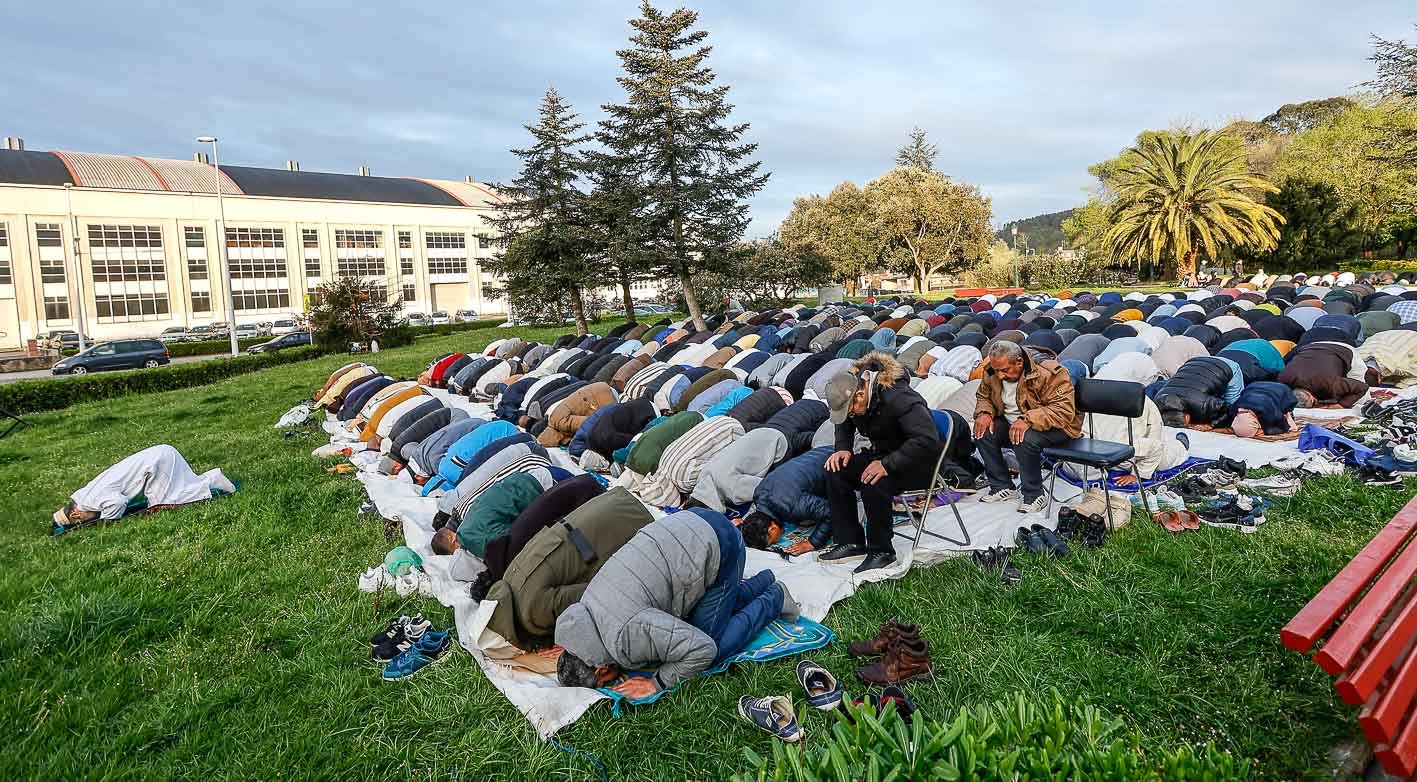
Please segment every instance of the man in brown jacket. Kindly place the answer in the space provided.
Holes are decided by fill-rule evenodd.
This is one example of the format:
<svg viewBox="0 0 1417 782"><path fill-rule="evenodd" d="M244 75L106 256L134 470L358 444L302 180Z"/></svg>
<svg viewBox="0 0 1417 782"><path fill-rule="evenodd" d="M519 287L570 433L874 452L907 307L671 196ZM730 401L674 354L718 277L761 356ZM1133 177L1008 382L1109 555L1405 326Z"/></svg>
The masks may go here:
<svg viewBox="0 0 1417 782"><path fill-rule="evenodd" d="M1016 343L998 340L989 350L982 379L976 395L976 415L973 430L977 452L984 463L990 490L980 501L1001 502L1017 497L1002 451L1006 447L1012 447L1018 462L1022 495L1018 510L1022 513L1042 512L1047 504L1042 490L1041 453L1044 448L1058 446L1082 435L1082 416L1076 409L1074 388L1068 371L1055 361L1035 357Z"/></svg>
<svg viewBox="0 0 1417 782"><path fill-rule="evenodd" d="M618 401L618 395L607 382L587 384L554 405L547 414L547 426L538 437L538 442L546 448L554 448L564 446L570 442L579 428L590 415L600 408Z"/></svg>

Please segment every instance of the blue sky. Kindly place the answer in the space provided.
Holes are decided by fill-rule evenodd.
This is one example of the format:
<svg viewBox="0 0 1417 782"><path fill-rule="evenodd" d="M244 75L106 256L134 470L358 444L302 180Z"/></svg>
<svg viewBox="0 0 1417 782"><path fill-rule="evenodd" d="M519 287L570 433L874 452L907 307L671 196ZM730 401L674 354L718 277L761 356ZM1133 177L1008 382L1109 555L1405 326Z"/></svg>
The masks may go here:
<svg viewBox="0 0 1417 782"><path fill-rule="evenodd" d="M996 222L1066 208L1084 201L1088 165L1117 153L1142 129L1262 117L1281 104L1349 92L1372 75L1369 34L1417 39L1417 7L1409 0L1195 0L1191 2L817 2L704 2L694 5L714 47L711 64L732 89L736 121L748 122L770 182L753 202L753 235L771 232L799 195L826 192L843 179L863 183L885 171L913 125L924 127L941 148L939 166L956 178L978 184L993 199ZM638 2L324 2L249 0L237 3L2 1L0 135L21 135L29 147L189 158L201 132L222 136L224 162L277 167L294 158L307 170L352 172L367 163L375 174L497 181L516 173L509 147L522 145L542 92L553 83L587 120L598 119L600 104L622 99L615 49L625 45Z"/></svg>

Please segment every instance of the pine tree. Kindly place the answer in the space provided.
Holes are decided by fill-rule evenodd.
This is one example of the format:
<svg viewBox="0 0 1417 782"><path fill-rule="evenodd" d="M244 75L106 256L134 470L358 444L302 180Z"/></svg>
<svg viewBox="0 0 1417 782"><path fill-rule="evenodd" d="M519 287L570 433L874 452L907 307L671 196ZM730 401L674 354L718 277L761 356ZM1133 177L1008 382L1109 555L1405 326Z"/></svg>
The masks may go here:
<svg viewBox="0 0 1417 782"><path fill-rule="evenodd" d="M693 29L698 14L682 7L666 15L644 0L641 17L631 21L630 47L617 52L625 72L617 79L627 92L625 103L603 106L608 117L600 123L600 141L623 159L633 161L642 199L637 224L648 267L657 273L676 276L682 286L689 313L698 328L705 328L701 306L691 284L694 272L712 268L742 236L749 221L747 199L763 187L769 175L758 173L759 162L744 162L756 151L756 144L740 142L749 125L727 123L732 106L726 102L728 86L714 86L715 73L705 64L712 47L703 44L708 32Z"/></svg>
<svg viewBox="0 0 1417 782"><path fill-rule="evenodd" d="M909 135L911 140L898 151L896 161L897 167L912 168L927 171L935 171L935 160L938 154L938 145L927 141L927 133L916 125Z"/></svg>
<svg viewBox="0 0 1417 782"><path fill-rule="evenodd" d="M602 274L601 279L612 280L620 286L622 304L628 321L635 322L635 307L630 285L648 276L649 259L640 238L640 221L639 210L642 200L632 162L614 153L596 151L586 154L587 176L592 188L587 200L586 221L591 239L593 261Z"/></svg>
<svg viewBox="0 0 1417 782"><path fill-rule="evenodd" d="M583 291L597 286L596 272L588 258L590 247L585 221L586 194L576 186L585 171L584 155L576 149L590 137L579 133L586 126L552 86L547 92L540 107L538 124L525 126L534 139L530 147L510 151L523 161L521 173L512 183L494 185L502 199L497 214L486 220L502 234L504 247L517 246L517 252L503 252L486 264L488 270L509 280L524 280L533 274L541 281L540 289L566 293L580 334L588 333Z"/></svg>

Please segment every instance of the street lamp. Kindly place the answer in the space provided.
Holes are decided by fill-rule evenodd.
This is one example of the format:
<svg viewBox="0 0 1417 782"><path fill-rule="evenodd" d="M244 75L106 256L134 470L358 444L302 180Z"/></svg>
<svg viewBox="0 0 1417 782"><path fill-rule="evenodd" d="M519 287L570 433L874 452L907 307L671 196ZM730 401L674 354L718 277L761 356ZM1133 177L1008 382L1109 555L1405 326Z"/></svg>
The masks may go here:
<svg viewBox="0 0 1417 782"><path fill-rule="evenodd" d="M1019 269L1018 242L1018 235L1019 231L1017 223L1011 227L1011 232L1013 244L1013 250L1015 251L1014 270L1014 288L1019 287L1019 281L1020 273Z"/></svg>
<svg viewBox="0 0 1417 782"><path fill-rule="evenodd" d="M63 184L66 201L66 210L69 220L74 259L74 276L76 296L77 301L73 303L77 313L78 333L78 351L83 352L86 348L86 317L80 249L80 239L78 235L78 225L72 209L71 193L73 185L69 183Z"/></svg>
<svg viewBox="0 0 1417 782"><path fill-rule="evenodd" d="M219 252L222 268L221 278L224 286L231 356L240 356L235 319L231 277L225 232L224 205L222 197L218 150L218 138L214 136L198 136L195 141L205 144L209 142L212 146L212 160L214 171L214 186L219 208L218 237Z"/></svg>

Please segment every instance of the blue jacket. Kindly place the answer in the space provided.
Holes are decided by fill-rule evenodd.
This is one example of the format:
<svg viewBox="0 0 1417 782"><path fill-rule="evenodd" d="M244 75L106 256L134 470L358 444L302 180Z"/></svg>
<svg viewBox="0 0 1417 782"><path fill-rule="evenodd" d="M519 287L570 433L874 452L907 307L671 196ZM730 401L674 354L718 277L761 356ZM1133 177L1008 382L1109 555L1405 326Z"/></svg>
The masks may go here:
<svg viewBox="0 0 1417 782"><path fill-rule="evenodd" d="M574 434L567 448L569 455L573 458L578 459L586 451L589 434L599 419L619 403L615 403L598 408L588 416Z"/></svg>
<svg viewBox="0 0 1417 782"><path fill-rule="evenodd" d="M524 377L509 385L502 393L495 414L499 419L515 423L522 414L522 403L526 394L539 379L534 377Z"/></svg>
<svg viewBox="0 0 1417 782"><path fill-rule="evenodd" d="M702 411L706 419L727 414L733 409L736 404L755 392L753 389L744 386L740 383L721 399Z"/></svg>
<svg viewBox="0 0 1417 782"><path fill-rule="evenodd" d="M422 495L427 496L435 489L449 489L456 485L463 473L464 467L487 445L495 440L516 435L521 431L513 424L505 421L497 420L478 427L466 434L449 447L439 464L437 474L432 476L423 489Z"/></svg>
<svg viewBox="0 0 1417 782"><path fill-rule="evenodd" d="M784 524L817 525L812 534L812 541L815 547L822 547L830 535L830 507L827 497L827 473L825 467L827 459L834 450L832 446L823 446L808 451L783 463L769 472L759 484L754 493L754 504L758 510Z"/></svg>
<svg viewBox="0 0 1417 782"><path fill-rule="evenodd" d="M1289 431L1287 416L1296 408L1296 399L1293 389L1282 383L1267 381L1261 381L1245 386L1229 411L1229 418L1233 420L1235 413L1242 409L1249 410L1256 415L1266 435L1282 434Z"/></svg>

